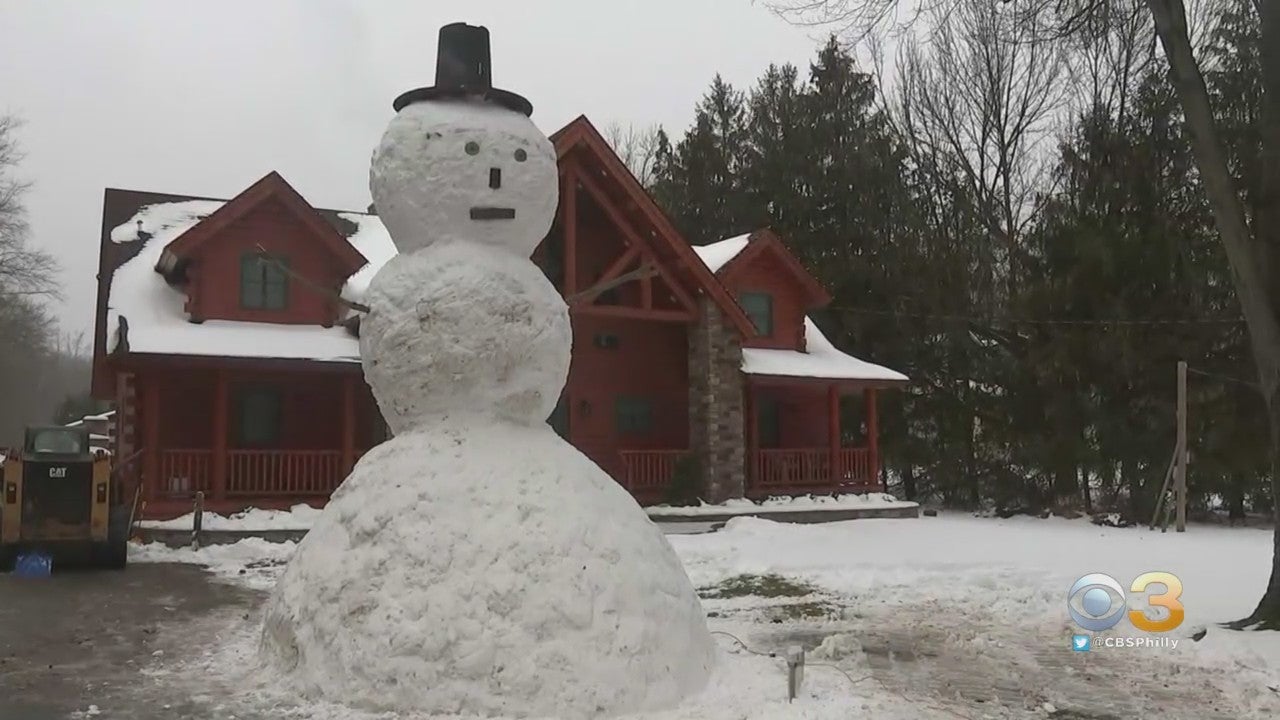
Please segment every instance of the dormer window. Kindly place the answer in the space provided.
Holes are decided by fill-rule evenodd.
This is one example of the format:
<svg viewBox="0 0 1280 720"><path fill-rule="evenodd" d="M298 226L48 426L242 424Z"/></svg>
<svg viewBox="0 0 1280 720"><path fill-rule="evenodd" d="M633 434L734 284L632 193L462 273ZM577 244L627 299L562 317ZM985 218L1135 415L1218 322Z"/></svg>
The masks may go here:
<svg viewBox="0 0 1280 720"><path fill-rule="evenodd" d="M240 270L240 303L242 308L262 310L284 310L288 303L288 277L281 265L287 266L287 259L268 259L257 254L246 254L241 257Z"/></svg>
<svg viewBox="0 0 1280 720"><path fill-rule="evenodd" d="M772 336L773 330L773 306L771 294L759 292L746 292L740 296L739 301L745 313L752 322L761 336L768 337Z"/></svg>

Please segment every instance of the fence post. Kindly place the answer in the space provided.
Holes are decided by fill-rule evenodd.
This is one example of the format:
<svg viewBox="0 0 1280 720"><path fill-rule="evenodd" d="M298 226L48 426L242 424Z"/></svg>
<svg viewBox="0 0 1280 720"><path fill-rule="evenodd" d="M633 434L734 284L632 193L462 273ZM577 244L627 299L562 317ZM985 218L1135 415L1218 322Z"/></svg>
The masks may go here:
<svg viewBox="0 0 1280 720"><path fill-rule="evenodd" d="M203 491L197 491L195 495L193 513L193 530L191 544L194 549L199 549L200 545L200 534L202 530L202 525L204 502L204 495Z"/></svg>

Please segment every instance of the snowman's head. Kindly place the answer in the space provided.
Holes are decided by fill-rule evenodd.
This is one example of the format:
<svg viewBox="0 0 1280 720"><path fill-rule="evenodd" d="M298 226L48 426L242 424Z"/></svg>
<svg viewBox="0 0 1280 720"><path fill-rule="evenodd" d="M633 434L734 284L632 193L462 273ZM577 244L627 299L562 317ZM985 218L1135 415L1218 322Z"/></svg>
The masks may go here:
<svg viewBox="0 0 1280 720"><path fill-rule="evenodd" d="M406 106L392 119L371 161L370 189L378 213L399 252L406 253L445 239L468 240L509 250L528 258L550 229L558 202L558 169L554 146L526 115L494 104L462 99L419 102Z"/></svg>

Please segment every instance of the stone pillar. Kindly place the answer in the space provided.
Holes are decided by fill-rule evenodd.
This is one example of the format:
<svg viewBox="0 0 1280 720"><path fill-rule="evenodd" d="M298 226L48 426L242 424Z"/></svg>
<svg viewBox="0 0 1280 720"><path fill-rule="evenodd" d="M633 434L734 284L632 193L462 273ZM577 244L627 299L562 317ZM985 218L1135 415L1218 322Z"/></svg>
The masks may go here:
<svg viewBox="0 0 1280 720"><path fill-rule="evenodd" d="M704 492L703 499L710 503L720 503L727 499L743 497L745 492L744 385L741 373L742 352L739 334L727 321L719 308L706 297L700 297L698 322L690 326L688 347L689 361L689 406L690 448L700 460Z"/></svg>

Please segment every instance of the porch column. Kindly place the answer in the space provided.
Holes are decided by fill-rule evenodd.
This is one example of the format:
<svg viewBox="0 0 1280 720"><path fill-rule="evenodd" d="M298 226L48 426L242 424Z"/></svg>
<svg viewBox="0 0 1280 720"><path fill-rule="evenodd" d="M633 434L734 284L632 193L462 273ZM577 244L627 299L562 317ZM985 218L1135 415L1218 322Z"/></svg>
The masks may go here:
<svg viewBox="0 0 1280 720"><path fill-rule="evenodd" d="M755 389L748 380L743 384L746 422L746 444L745 453L746 459L745 478L746 490L754 487L758 481L758 453L759 447L758 428L758 406L755 396Z"/></svg>
<svg viewBox="0 0 1280 720"><path fill-rule="evenodd" d="M840 433L840 417L839 388L835 383L828 386L828 398L829 424L828 428L829 438L829 480L833 486L839 486L842 476L839 465L841 440Z"/></svg>
<svg viewBox="0 0 1280 720"><path fill-rule="evenodd" d="M878 443L877 391L873 388L865 389L869 463L871 475L870 479L873 484L882 486L880 481Z"/></svg>
<svg viewBox="0 0 1280 720"><path fill-rule="evenodd" d="M159 395L159 386L154 376L141 377L143 413L143 473L145 486L144 497L154 502L160 493L159 415L160 408Z"/></svg>
<svg viewBox="0 0 1280 720"><path fill-rule="evenodd" d="M227 371L218 368L215 372L215 381L213 419L212 473L211 482L211 496L214 501L220 501L225 498L227 482L228 436L229 415L228 410L228 382Z"/></svg>
<svg viewBox="0 0 1280 720"><path fill-rule="evenodd" d="M356 378L352 375L343 377L342 434L342 477L338 478L339 482L351 473L355 460L356 390Z"/></svg>

